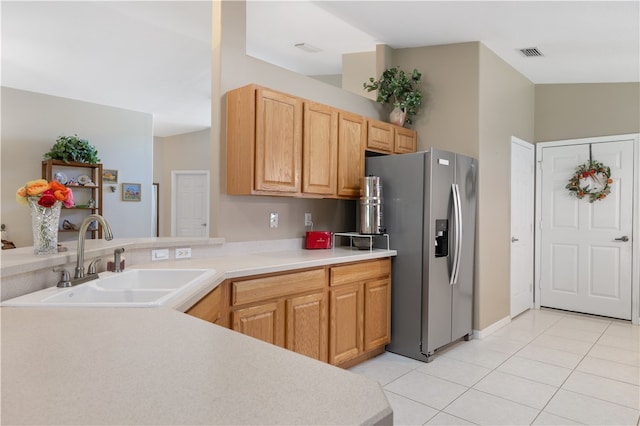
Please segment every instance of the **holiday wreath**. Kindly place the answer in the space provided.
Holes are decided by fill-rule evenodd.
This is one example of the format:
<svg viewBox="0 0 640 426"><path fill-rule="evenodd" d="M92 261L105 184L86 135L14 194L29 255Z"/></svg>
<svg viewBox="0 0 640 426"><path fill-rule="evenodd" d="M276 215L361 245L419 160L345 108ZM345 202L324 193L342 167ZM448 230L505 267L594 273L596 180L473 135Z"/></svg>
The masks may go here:
<svg viewBox="0 0 640 426"><path fill-rule="evenodd" d="M610 186L613 182L611 175L610 167L605 166L603 163L596 161L589 161L577 167L574 175L570 178L566 188L579 199L588 196L590 204L595 201L604 199L610 192Z"/></svg>

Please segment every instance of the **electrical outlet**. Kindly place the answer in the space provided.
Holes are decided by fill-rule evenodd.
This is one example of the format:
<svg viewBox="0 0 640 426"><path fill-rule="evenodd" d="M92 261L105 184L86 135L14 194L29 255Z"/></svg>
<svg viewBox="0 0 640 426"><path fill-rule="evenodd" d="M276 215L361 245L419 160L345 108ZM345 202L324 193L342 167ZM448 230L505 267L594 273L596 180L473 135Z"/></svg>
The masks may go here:
<svg viewBox="0 0 640 426"><path fill-rule="evenodd" d="M271 212L269 216L269 224L270 228L278 228L278 213L275 212Z"/></svg>
<svg viewBox="0 0 640 426"><path fill-rule="evenodd" d="M180 259L191 258L191 248L176 248L175 251L175 257L176 259Z"/></svg>
<svg viewBox="0 0 640 426"><path fill-rule="evenodd" d="M152 261L164 260L168 260L169 258L169 249L158 249L156 250L152 250Z"/></svg>
<svg viewBox="0 0 640 426"><path fill-rule="evenodd" d="M312 219L312 214L310 213L305 213L304 218L304 226L306 227L313 226Z"/></svg>

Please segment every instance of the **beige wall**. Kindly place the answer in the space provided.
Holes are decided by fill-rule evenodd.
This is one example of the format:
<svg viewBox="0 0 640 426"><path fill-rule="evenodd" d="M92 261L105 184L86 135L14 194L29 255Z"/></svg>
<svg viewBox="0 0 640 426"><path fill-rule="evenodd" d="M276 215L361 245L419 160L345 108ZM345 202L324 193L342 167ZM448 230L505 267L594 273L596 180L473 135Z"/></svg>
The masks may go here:
<svg viewBox="0 0 640 426"><path fill-rule="evenodd" d="M405 70L410 71L416 68L423 73L422 81L423 91L423 107L421 113L416 117L412 126L418 133L418 148L422 150L437 148L456 152L478 158L479 103L478 74L479 70L478 53L479 42L405 49L398 49L393 52L393 61Z"/></svg>
<svg viewBox="0 0 640 426"><path fill-rule="evenodd" d="M376 52L362 52L342 55L342 88L369 99L375 101L377 96L377 91L369 92L363 89L363 83L368 81L372 77L376 80L379 76L376 71Z"/></svg>
<svg viewBox="0 0 640 426"><path fill-rule="evenodd" d="M536 103L535 108L535 142L635 133L640 132L640 83L594 83L592 84L550 84L536 85L535 90Z"/></svg>
<svg viewBox="0 0 640 426"><path fill-rule="evenodd" d="M156 137L154 143L153 181L159 184L159 219L160 236L171 236L171 195L172 171L183 170L203 170L210 171L210 158L211 154L210 139L210 128L201 131L188 133L164 138Z"/></svg>
<svg viewBox="0 0 640 426"><path fill-rule="evenodd" d="M211 210L212 235L222 236L229 241L255 240L298 237L304 235L304 212L312 212L316 229L343 230L355 230L354 201L341 201L252 196L248 197L225 195L224 190L226 184L225 173L225 140L226 92L250 83L254 83L363 115L378 118L378 108L376 103L362 97L248 56L245 53L245 2L215 2L213 9L213 22L212 111L212 129L220 129L211 133L212 193L214 203ZM279 229L270 229L268 225L268 212L279 212Z"/></svg>
<svg viewBox="0 0 640 426"><path fill-rule="evenodd" d="M486 47L480 43L479 90L479 196L477 230L476 276L475 323L477 329L481 330L510 315L510 173L511 137L515 136L526 141L533 142L534 132L535 85L512 68Z"/></svg>
<svg viewBox="0 0 640 426"><path fill-rule="evenodd" d="M479 160L476 278L476 292L474 312L474 328L481 330L510 314L509 264L510 210L509 192L510 170L510 147L511 135L526 140L533 141L534 85L481 44L476 42L450 45L394 50L392 54L395 63L408 70L416 68L422 72L425 101L423 111L417 118L413 127L419 134L419 149L439 148L469 155Z"/></svg>
<svg viewBox="0 0 640 426"><path fill-rule="evenodd" d="M78 134L95 146L104 168L119 170L117 192L103 191L103 214L110 224L115 237L147 237L151 235L152 151L152 116L148 114L15 89L2 87L1 174L1 222L7 225L9 237L19 247L32 246L32 238L29 209L18 205L15 200L15 191L29 180L40 178L43 155L50 150L58 136ZM121 182L142 183L142 202L121 202ZM61 240L73 238L73 234L61 234Z"/></svg>

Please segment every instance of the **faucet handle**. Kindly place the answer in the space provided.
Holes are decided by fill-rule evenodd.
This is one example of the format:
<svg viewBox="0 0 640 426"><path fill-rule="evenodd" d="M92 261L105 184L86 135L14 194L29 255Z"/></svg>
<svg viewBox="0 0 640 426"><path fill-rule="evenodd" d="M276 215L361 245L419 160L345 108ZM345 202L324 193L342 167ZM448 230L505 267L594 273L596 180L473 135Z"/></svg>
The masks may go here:
<svg viewBox="0 0 640 426"><path fill-rule="evenodd" d="M61 272L60 280L57 284L57 287L61 287L62 288L71 286L70 274L69 273L66 269L62 268L53 268L54 273L55 272Z"/></svg>
<svg viewBox="0 0 640 426"><path fill-rule="evenodd" d="M89 265L88 267L87 274L96 274L97 272L97 263L102 260L101 258L97 258L93 260L92 260Z"/></svg>

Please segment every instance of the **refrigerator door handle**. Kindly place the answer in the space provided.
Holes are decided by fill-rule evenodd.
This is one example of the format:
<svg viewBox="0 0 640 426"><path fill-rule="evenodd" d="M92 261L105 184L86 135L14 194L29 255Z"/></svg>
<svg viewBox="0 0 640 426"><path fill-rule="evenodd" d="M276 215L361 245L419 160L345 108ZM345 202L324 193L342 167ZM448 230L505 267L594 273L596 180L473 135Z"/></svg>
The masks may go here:
<svg viewBox="0 0 640 426"><path fill-rule="evenodd" d="M452 285L456 284L458 279L460 264L460 256L462 244L462 218L460 194L458 184L452 184L453 208L453 213L455 225L455 247L453 251L454 256L451 275L449 284Z"/></svg>

